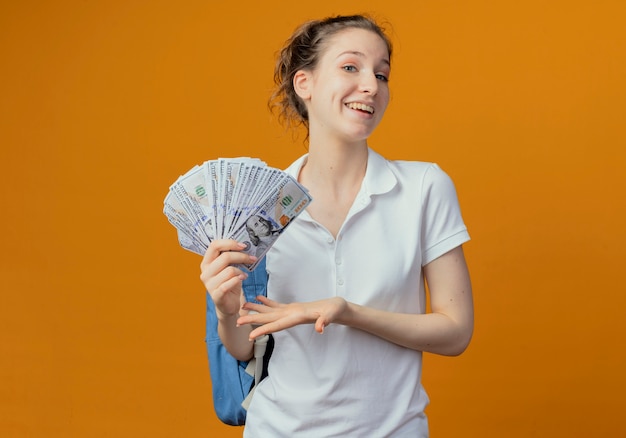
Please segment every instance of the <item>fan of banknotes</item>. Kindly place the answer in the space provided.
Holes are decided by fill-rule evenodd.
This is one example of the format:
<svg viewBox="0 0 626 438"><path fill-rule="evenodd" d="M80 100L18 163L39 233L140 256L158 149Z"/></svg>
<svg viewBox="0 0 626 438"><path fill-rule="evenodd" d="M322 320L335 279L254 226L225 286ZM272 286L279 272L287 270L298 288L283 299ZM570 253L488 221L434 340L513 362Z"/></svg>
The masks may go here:
<svg viewBox="0 0 626 438"><path fill-rule="evenodd" d="M206 161L201 165L197 165L181 176L171 185L164 201L164 213L172 225L176 228L180 245L184 248L200 255L204 255L211 241L215 239L231 238L246 245L243 251L258 257L258 261L251 265L241 265L251 272L280 235L295 217L301 213L312 200L306 189L293 177L281 170L270 167L260 159L245 157L237 158L222 158Z"/></svg>

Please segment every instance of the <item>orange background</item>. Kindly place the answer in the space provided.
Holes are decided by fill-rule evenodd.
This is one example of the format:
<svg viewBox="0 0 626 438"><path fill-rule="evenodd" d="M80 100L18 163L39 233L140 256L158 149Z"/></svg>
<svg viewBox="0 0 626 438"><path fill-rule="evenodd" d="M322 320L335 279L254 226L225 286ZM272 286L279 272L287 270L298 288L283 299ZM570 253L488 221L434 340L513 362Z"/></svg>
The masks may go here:
<svg viewBox="0 0 626 438"><path fill-rule="evenodd" d="M167 189L180 173L209 158L245 155L262 157L271 166L284 167L305 151L266 111L275 50L302 20L338 13L373 12L392 23L395 49L391 104L385 120L369 144L388 157L436 161L453 177L473 240L465 246L475 290L476 332L469 350L459 358L425 357L424 382L433 402L428 409L433 437L554 437L623 436L626 432L623 415L626 380L624 262L626 258L625 198L626 134L626 15L623 1L359 1L276 2L150 1L4 1L0 4L0 129L3 224L0 320L0 435L8 437L236 437L242 430L221 425L213 414L204 341L205 296L199 277L199 257L178 247L174 231L160 211Z"/></svg>

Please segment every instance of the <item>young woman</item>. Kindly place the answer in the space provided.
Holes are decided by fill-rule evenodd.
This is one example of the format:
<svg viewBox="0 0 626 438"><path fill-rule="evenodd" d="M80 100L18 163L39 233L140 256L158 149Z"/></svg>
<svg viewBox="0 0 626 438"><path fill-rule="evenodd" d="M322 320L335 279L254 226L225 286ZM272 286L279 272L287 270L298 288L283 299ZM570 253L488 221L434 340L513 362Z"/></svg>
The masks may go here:
<svg viewBox="0 0 626 438"><path fill-rule="evenodd" d="M246 274L232 265L253 263L255 258L238 251L243 245L231 240L213 241L201 264L201 279L216 305L220 336L232 355L243 361L252 358L252 339L272 332L276 342L269 367L269 376L258 385L248 411L244 437L351 437L374 436L378 437L429 436L424 410L429 400L421 384L422 351L455 356L465 351L473 332L473 310L471 284L461 245L469 240L452 181L435 163L388 161L368 146L367 139L380 122L388 104L392 46L382 29L372 19L361 15L332 17L303 24L287 42L279 57L275 73L277 89L274 99L289 124L303 123L308 130L309 152L286 169L308 189L314 201L293 221L267 253L268 299L260 298L261 304L245 303L240 285ZM428 285L431 309L427 314L424 279Z"/></svg>

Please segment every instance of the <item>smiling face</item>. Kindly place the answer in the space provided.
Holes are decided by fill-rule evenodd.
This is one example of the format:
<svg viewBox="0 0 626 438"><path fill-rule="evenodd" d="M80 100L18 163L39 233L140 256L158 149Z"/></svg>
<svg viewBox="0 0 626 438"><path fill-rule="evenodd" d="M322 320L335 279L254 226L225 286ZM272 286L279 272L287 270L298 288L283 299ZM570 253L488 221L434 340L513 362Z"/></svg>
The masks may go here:
<svg viewBox="0 0 626 438"><path fill-rule="evenodd" d="M390 72L389 55L386 43L375 33L365 29L351 28L336 33L328 40L317 65L313 71L299 71L294 78L294 87L307 106L311 139L317 136L332 136L346 142L365 141L380 122L389 102L388 80Z"/></svg>

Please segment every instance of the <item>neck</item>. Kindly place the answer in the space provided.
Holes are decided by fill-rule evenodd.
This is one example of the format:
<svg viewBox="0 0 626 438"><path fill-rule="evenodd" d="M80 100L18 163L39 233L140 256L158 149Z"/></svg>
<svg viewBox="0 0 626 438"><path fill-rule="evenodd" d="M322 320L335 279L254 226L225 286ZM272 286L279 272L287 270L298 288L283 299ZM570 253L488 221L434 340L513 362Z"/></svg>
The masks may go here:
<svg viewBox="0 0 626 438"><path fill-rule="evenodd" d="M368 156L368 148L366 142L351 144L345 144L310 142L308 158L301 172L301 181L307 185L314 185L318 187L337 188L356 185L360 185L365 174Z"/></svg>

